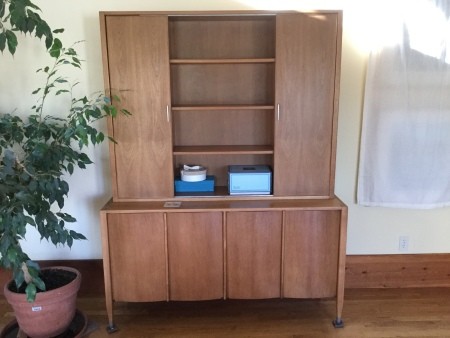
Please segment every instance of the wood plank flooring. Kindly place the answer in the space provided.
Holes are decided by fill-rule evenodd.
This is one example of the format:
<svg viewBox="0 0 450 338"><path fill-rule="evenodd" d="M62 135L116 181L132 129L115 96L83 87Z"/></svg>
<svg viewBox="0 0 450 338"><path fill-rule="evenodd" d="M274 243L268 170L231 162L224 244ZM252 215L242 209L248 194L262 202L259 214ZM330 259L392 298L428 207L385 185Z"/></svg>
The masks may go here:
<svg viewBox="0 0 450 338"><path fill-rule="evenodd" d="M343 337L348 338L381 337L450 337L450 288L410 288L406 289L348 289L345 296L344 313L345 329L334 329L331 324L335 311L335 302L331 300L278 300L244 301L231 300L223 301L156 303L121 303L115 305L115 321L120 330L112 335L106 334L105 327L107 323L105 307L103 298L84 297L79 300L79 308L87 314L90 320L100 327L88 337L131 338L172 337L272 337L276 338L287 337L299 338L316 337ZM0 329L13 319L13 315L4 298L0 298Z"/></svg>

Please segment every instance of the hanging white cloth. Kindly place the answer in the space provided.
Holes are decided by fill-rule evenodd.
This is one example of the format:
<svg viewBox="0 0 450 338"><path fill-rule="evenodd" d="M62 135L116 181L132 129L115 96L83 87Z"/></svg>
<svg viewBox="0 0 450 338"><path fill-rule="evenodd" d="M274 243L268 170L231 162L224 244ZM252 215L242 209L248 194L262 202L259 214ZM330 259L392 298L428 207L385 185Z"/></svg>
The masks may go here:
<svg viewBox="0 0 450 338"><path fill-rule="evenodd" d="M365 91L357 196L358 204L369 206L381 206L411 208L430 208L450 205L450 1L424 0L407 1L403 13L393 18L395 22L388 23L381 20L380 24L390 26L389 44L372 51L368 64Z"/></svg>

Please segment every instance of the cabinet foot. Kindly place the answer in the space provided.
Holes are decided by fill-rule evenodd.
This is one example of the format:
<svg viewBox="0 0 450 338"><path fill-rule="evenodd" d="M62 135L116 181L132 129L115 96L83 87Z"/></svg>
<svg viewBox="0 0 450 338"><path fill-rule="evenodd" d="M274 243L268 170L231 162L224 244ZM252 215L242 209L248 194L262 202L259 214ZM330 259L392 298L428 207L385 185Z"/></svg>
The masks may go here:
<svg viewBox="0 0 450 338"><path fill-rule="evenodd" d="M336 319L332 321L333 326L336 328L342 328L344 327L344 323L342 319L338 317Z"/></svg>
<svg viewBox="0 0 450 338"><path fill-rule="evenodd" d="M109 324L106 328L107 333L110 334L111 334L118 331L117 325L116 327L113 323L111 324Z"/></svg>

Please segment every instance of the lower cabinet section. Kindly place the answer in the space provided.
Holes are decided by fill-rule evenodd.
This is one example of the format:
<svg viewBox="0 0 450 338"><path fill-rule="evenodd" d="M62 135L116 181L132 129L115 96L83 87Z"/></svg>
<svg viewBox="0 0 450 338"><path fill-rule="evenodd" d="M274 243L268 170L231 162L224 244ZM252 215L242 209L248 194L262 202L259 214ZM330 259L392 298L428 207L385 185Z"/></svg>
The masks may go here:
<svg viewBox="0 0 450 338"><path fill-rule="evenodd" d="M276 201L269 203L262 201L203 203L183 202L180 208L166 208L163 203L152 202L142 203L111 203L102 210L102 232L106 296L108 316L112 324L113 301L145 302L152 301L186 301L220 299L311 298L323 298L336 297L336 322L341 325L344 285L347 210L345 205L337 199L320 201Z"/></svg>

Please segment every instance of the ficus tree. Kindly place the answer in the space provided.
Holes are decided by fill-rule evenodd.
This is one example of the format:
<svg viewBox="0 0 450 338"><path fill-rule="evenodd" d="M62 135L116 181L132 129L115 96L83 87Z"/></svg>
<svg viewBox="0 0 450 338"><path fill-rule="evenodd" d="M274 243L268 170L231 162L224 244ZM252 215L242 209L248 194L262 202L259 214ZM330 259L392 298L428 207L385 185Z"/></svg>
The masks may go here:
<svg viewBox="0 0 450 338"><path fill-rule="evenodd" d="M70 224L76 222L75 217L63 211L64 204L69 192L69 184L65 178L77 169L83 169L93 163L85 152L86 146L99 144L108 138L96 128L95 121L109 116L114 117L118 114L129 114L129 112L116 106L120 101L118 97L114 97L114 103L103 93L78 97L73 97L73 89L76 84L62 74L65 67L81 68L82 63L74 46L66 47L56 35L63 32L63 28L52 30L43 18L39 7L29 0L0 0L0 52L14 55L18 49L17 34L24 34L30 37L44 40L44 47L52 61L50 66L45 66L37 70L38 75L43 77L43 84L31 93L36 99L36 103L28 112L17 114L0 112L0 267L12 270L17 289L24 288L29 301L33 301L38 290L45 290L45 285L39 274L39 265L31 259L22 249L21 242L30 226L36 228L43 240L47 240L56 245L68 245L70 248L75 240L84 240L85 236L71 228ZM52 107L51 111L59 110L58 117L46 113L50 96L67 96L66 100L57 100L68 104L63 107Z"/></svg>

